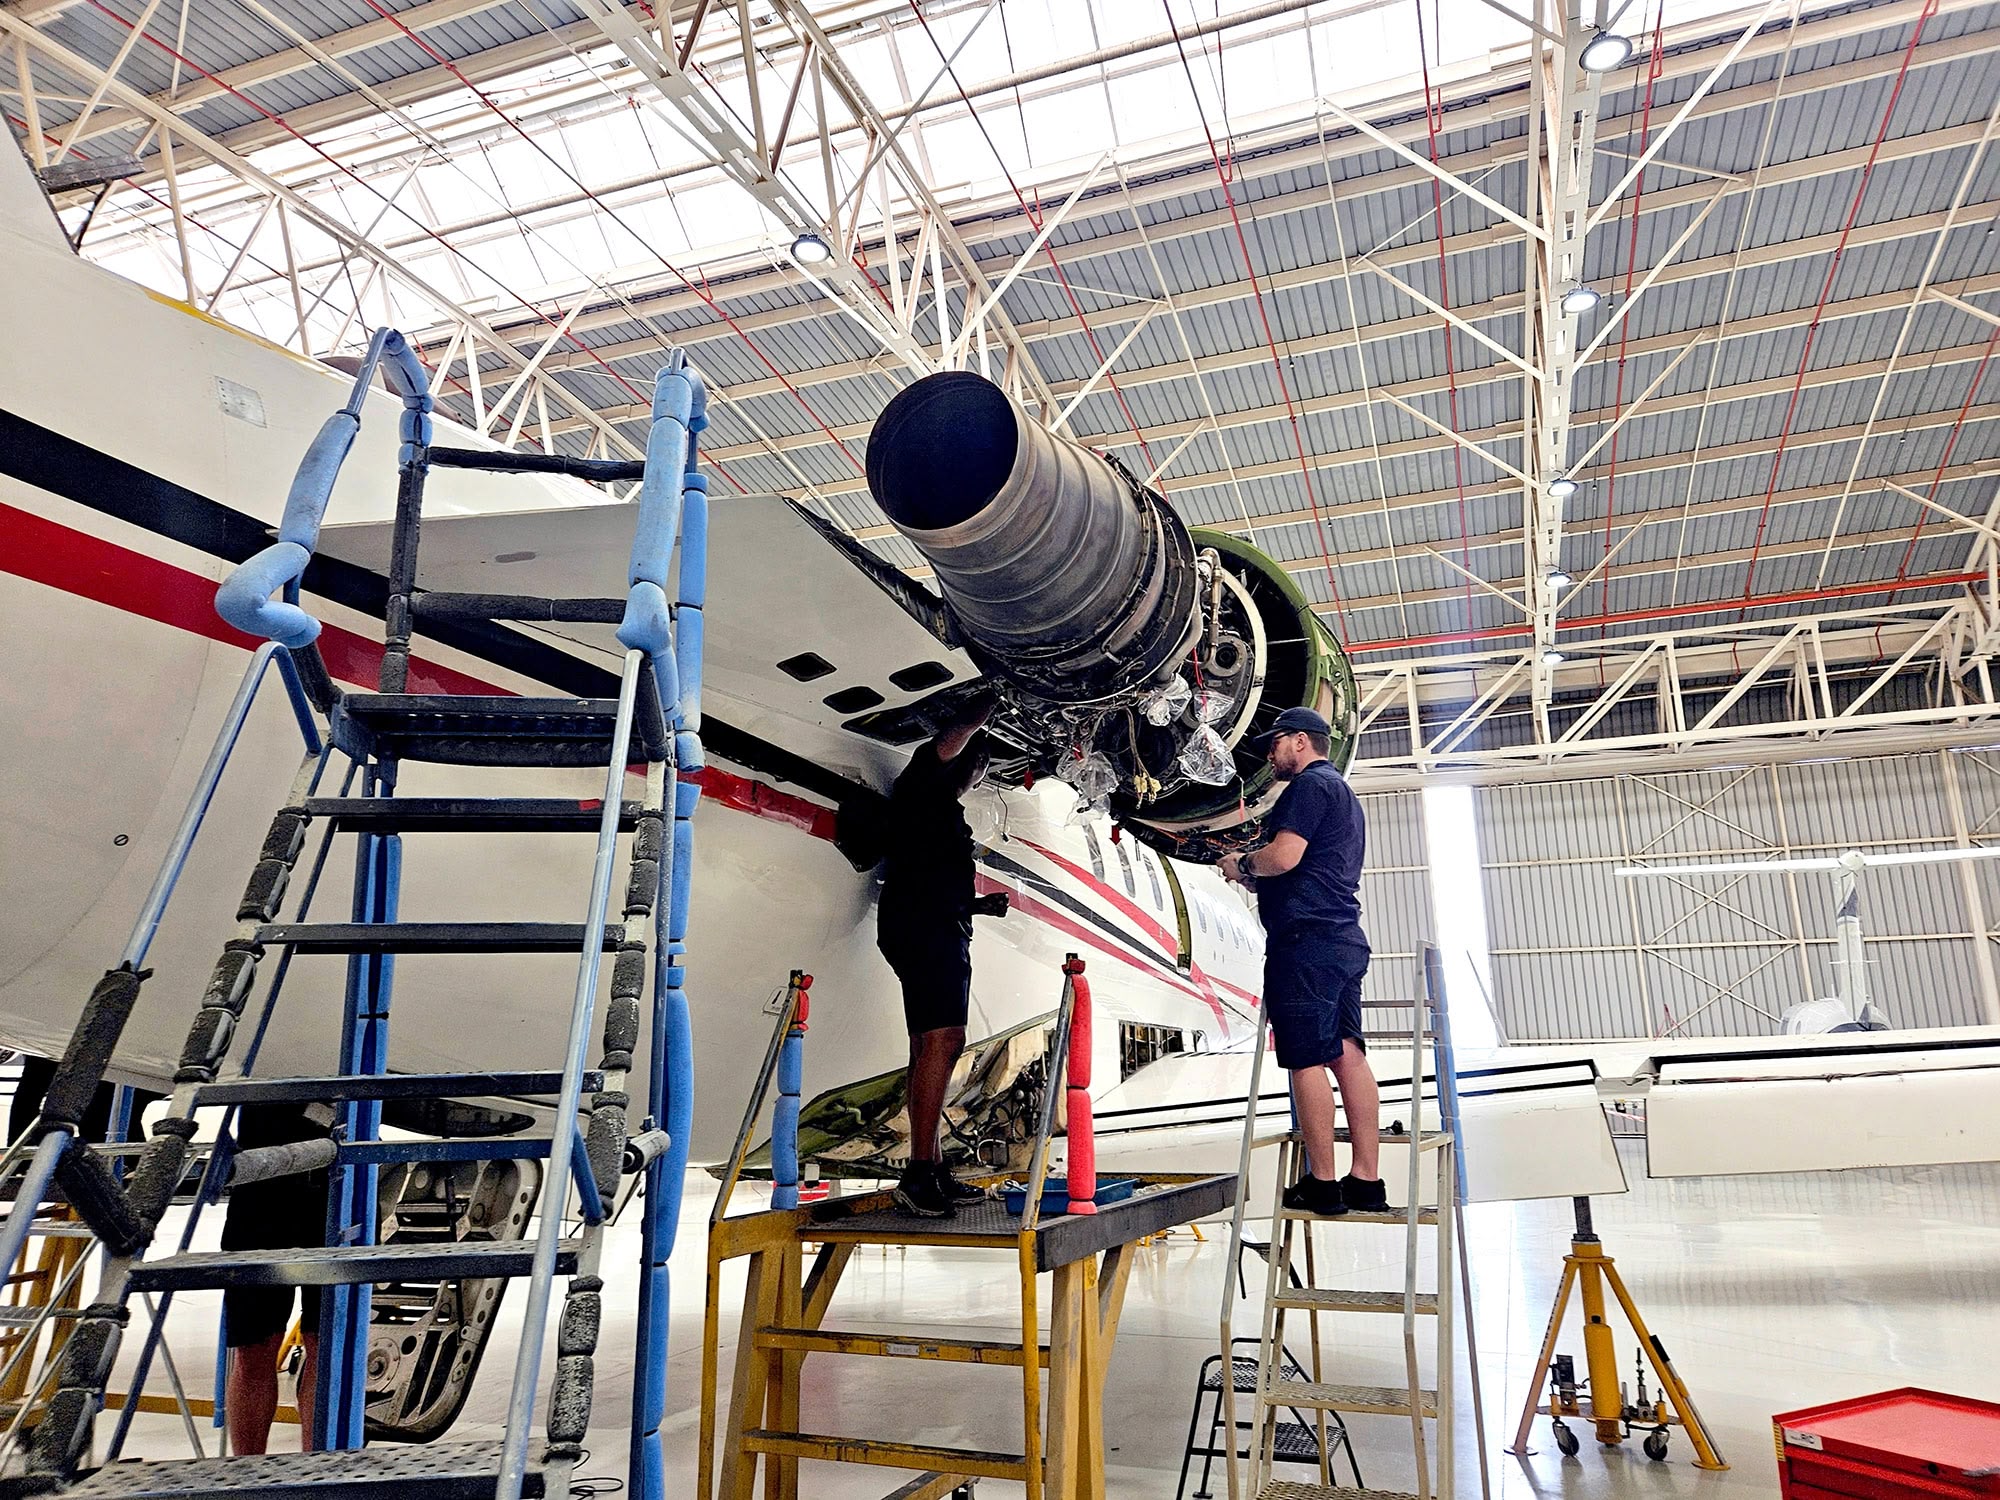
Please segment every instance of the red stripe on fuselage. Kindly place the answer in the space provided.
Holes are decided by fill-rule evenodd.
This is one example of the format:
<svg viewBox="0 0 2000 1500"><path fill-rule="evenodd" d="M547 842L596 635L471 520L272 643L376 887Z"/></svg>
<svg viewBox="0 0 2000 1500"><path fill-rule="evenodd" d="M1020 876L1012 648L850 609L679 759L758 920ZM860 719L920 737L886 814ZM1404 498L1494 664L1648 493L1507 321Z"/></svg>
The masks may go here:
<svg viewBox="0 0 2000 1500"><path fill-rule="evenodd" d="M224 622L214 611L216 580L10 505L0 504L0 571L249 652L262 643ZM798 829L817 839L833 840L835 813L823 805L715 767L708 767L691 777L720 805ZM1011 905L1072 937L1206 1003L1226 1028L1223 1009L1207 986L1213 982L1197 971L1192 984L1161 972L1157 963L1115 946L1068 917L1016 889L1008 890ZM336 625L324 624L318 642L330 672L337 680L371 690L378 682L384 646ZM413 657L410 664L410 691L478 695L506 695L511 691L450 667ZM1114 902L1123 913L1172 947L1178 944L1147 914L1058 856L1030 842L1031 847ZM982 875L981 880L993 890L1008 889Z"/></svg>

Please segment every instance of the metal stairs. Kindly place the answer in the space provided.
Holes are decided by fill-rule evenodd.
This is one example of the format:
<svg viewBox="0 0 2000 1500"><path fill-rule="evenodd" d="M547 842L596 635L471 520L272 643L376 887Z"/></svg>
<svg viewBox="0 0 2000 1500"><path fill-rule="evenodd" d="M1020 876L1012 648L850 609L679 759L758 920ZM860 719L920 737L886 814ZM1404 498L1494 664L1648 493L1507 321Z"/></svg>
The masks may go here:
<svg viewBox="0 0 2000 1500"><path fill-rule="evenodd" d="M1411 1009L1413 1023L1408 1031L1370 1031L1371 1039L1399 1039L1410 1047L1411 1083L1408 1126L1384 1129L1383 1146L1404 1148L1408 1164L1401 1208L1383 1212L1350 1211L1332 1219L1283 1207L1283 1190L1309 1170L1303 1138L1295 1130L1258 1138L1256 1124L1263 1047L1254 1060L1239 1174L1248 1188L1253 1151L1268 1147L1278 1152L1269 1209L1273 1227L1262 1313L1257 1376L1251 1395L1252 1446L1247 1475L1240 1473L1232 1450L1228 1475L1230 1500L1457 1500L1453 1461L1458 1285L1469 1291L1469 1271L1461 1245L1463 1176L1457 1153L1457 1089L1439 955L1432 945L1420 947L1422 989L1412 1002L1363 1002L1370 1008ZM1272 1472L1283 1412L1402 1417L1409 1423L1416 1478L1414 1494L1335 1484L1324 1456L1320 1484L1275 1479ZM1317 1279L1314 1226L1333 1232L1360 1225L1396 1227L1404 1232L1404 1275L1400 1291L1322 1286ZM1347 1383L1328 1378L1328 1345L1339 1348L1320 1320L1342 1314L1399 1318L1405 1380L1398 1384ZM1287 1365L1287 1314L1307 1320L1311 1347L1309 1376ZM1480 1494L1488 1493L1476 1356L1472 1363L1474 1409L1480 1449ZM1435 1082L1436 1127L1426 1127L1424 1063L1427 1053ZM1222 1347L1229 1349L1234 1287L1224 1285ZM1434 1386L1425 1386L1418 1349L1431 1342ZM1232 1226L1232 1261L1243 1236L1244 1207L1240 1199ZM1235 1420L1234 1391L1224 1393L1229 1422ZM1432 1260L1429 1288L1420 1285L1424 1260ZM1434 1236L1429 1257L1421 1242L1426 1229ZM1351 1138L1344 1127L1334 1134L1344 1144Z"/></svg>
<svg viewBox="0 0 2000 1500"><path fill-rule="evenodd" d="M0 1492L118 1497L236 1495L466 1500L566 1494L589 1420L600 1307L601 1229L625 1171L653 1171L670 1142L660 1127L688 1107L666 1099L681 978L700 742L700 633L707 519L694 435L706 424L701 378L676 354L659 376L647 462L587 464L597 478L640 479L628 596L622 603L420 594L416 561L424 479L433 461L459 467L576 467L574 460L432 448L426 375L400 334L377 332L345 406L320 431L296 477L275 544L237 568L217 594L223 618L270 641L258 650L122 961L96 985L35 1126L0 1159L0 1186L19 1175L16 1205L0 1238L0 1264L11 1264L52 1181L98 1234L107 1254L96 1300L75 1323L22 1473L0 1478ZM78 1139L82 1105L100 1081L147 974L141 963L260 682L275 659L297 712L307 751L267 834L189 1032L165 1115L126 1179ZM324 1286L315 1430L327 1452L116 1462L174 1293L236 1286ZM503 1442L363 1446L372 1285L523 1278L528 1299ZM568 952L579 959L562 1055L538 1070L401 1074L388 1072L395 956ZM379 366L405 407L379 692L342 692L318 655L319 624L297 604L325 506ZM595 856L583 922L408 922L397 917L406 834L594 834ZM406 692L415 620L548 618L551 604L618 625L623 657L617 698L458 696ZM519 1238L378 1240L377 1169L391 1162L541 1160L536 1221ZM189 1251L196 1217L224 1188L322 1168L329 1172L328 1244L285 1250ZM291 963L324 955L347 960L341 1053L326 1076L259 1078L250 1073ZM605 776L600 798L395 797L399 766L424 761L465 767L596 768ZM553 1100L546 1135L381 1141L385 1102L526 1098ZM235 1150L227 1133L244 1105L335 1105L338 1125L325 1141ZM133 1297L160 1299L108 1461L92 1468L95 1428ZM195 1110L219 1104L230 1110L176 1252L148 1255L164 1214L197 1160ZM348 921L308 919L329 846L338 835L356 839L354 900ZM569 1277L559 1320L544 1442L530 1443L555 1277ZM625 1079L650 1043L654 1085L635 1125ZM648 1233L645 1294L663 1295L664 1253ZM337 797L319 793L335 749L351 762ZM643 797L624 797L628 768L644 768ZM679 539L679 600L663 592ZM297 892L292 891L314 829L321 838ZM595 1017L607 954L610 997ZM273 969L255 1005L259 970Z"/></svg>

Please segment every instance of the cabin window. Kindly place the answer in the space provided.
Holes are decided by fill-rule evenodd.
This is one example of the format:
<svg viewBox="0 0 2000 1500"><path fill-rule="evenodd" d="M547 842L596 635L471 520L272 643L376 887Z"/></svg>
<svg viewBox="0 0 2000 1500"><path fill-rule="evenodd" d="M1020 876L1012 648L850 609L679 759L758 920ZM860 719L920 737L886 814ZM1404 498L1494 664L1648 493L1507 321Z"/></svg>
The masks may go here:
<svg viewBox="0 0 2000 1500"><path fill-rule="evenodd" d="M1209 931L1206 915L1205 902L1195 902L1194 909L1201 932L1205 935Z"/></svg>
<svg viewBox="0 0 2000 1500"><path fill-rule="evenodd" d="M1186 1033L1178 1028L1142 1024L1129 1022L1120 1022L1120 1072L1121 1082L1162 1057L1188 1051Z"/></svg>
<svg viewBox="0 0 2000 1500"><path fill-rule="evenodd" d="M1105 865L1100 845L1094 830L1088 823L1082 825L1090 862L1094 875L1100 882L1105 878Z"/></svg>
<svg viewBox="0 0 2000 1500"><path fill-rule="evenodd" d="M1158 856L1154 855L1142 848L1138 856L1147 876L1150 889L1152 902L1156 909L1164 912L1166 908L1158 867Z"/></svg>
<svg viewBox="0 0 2000 1500"><path fill-rule="evenodd" d="M1137 891L1136 881L1127 841L1121 838L1114 841L1114 849L1121 867L1123 880L1128 896L1136 897Z"/></svg>

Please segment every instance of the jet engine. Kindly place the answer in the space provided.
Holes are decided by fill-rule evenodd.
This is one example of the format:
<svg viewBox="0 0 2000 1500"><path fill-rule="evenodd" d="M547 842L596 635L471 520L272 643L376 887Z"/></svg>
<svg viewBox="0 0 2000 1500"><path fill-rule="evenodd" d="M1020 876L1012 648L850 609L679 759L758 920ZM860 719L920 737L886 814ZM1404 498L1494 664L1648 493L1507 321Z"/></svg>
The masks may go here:
<svg viewBox="0 0 2000 1500"><path fill-rule="evenodd" d="M887 517L930 563L958 640L1005 693L994 722L996 773L1020 780L1056 775L1077 791L1080 805L1103 807L1155 848L1184 859L1209 860L1257 841L1257 822L1278 792L1268 766L1249 743L1286 707L1304 705L1323 712L1333 729L1332 760L1345 770L1356 745L1355 691L1349 660L1290 578L1269 556L1232 534L1186 526L1162 497L1115 461L1043 429L1021 405L976 373L948 372L923 378L897 395L875 423L867 451L867 482Z"/></svg>

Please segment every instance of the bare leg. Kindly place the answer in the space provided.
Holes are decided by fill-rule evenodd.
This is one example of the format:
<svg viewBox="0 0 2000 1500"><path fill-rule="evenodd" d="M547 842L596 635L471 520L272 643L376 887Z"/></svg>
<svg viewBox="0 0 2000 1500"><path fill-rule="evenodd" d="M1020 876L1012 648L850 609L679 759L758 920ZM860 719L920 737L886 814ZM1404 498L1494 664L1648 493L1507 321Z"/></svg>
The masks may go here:
<svg viewBox="0 0 2000 1500"><path fill-rule="evenodd" d="M1365 1052L1351 1040L1343 1040L1341 1055L1330 1065L1350 1132L1352 1152L1351 1170L1354 1176L1365 1181L1379 1180L1380 1106L1379 1089Z"/></svg>
<svg viewBox="0 0 2000 1500"><path fill-rule="evenodd" d="M912 1161L937 1163L941 1158L939 1131L944 1100L953 1069L964 1048L965 1032L963 1026L926 1030L911 1037L908 1097Z"/></svg>
<svg viewBox="0 0 2000 1500"><path fill-rule="evenodd" d="M243 1455L267 1453L270 1430L278 1403L277 1358L285 1334L281 1332L257 1343L233 1348L230 1352L225 1394L228 1432L232 1451Z"/></svg>
<svg viewBox="0 0 2000 1500"><path fill-rule="evenodd" d="M1291 1090L1313 1177L1332 1182L1338 1176L1335 1157L1335 1102L1331 1083L1323 1064L1290 1071Z"/></svg>
<svg viewBox="0 0 2000 1500"><path fill-rule="evenodd" d="M315 1449L315 1404L317 1373L317 1331L301 1330L303 1357L297 1380L297 1399L301 1422L301 1452L309 1452Z"/></svg>

